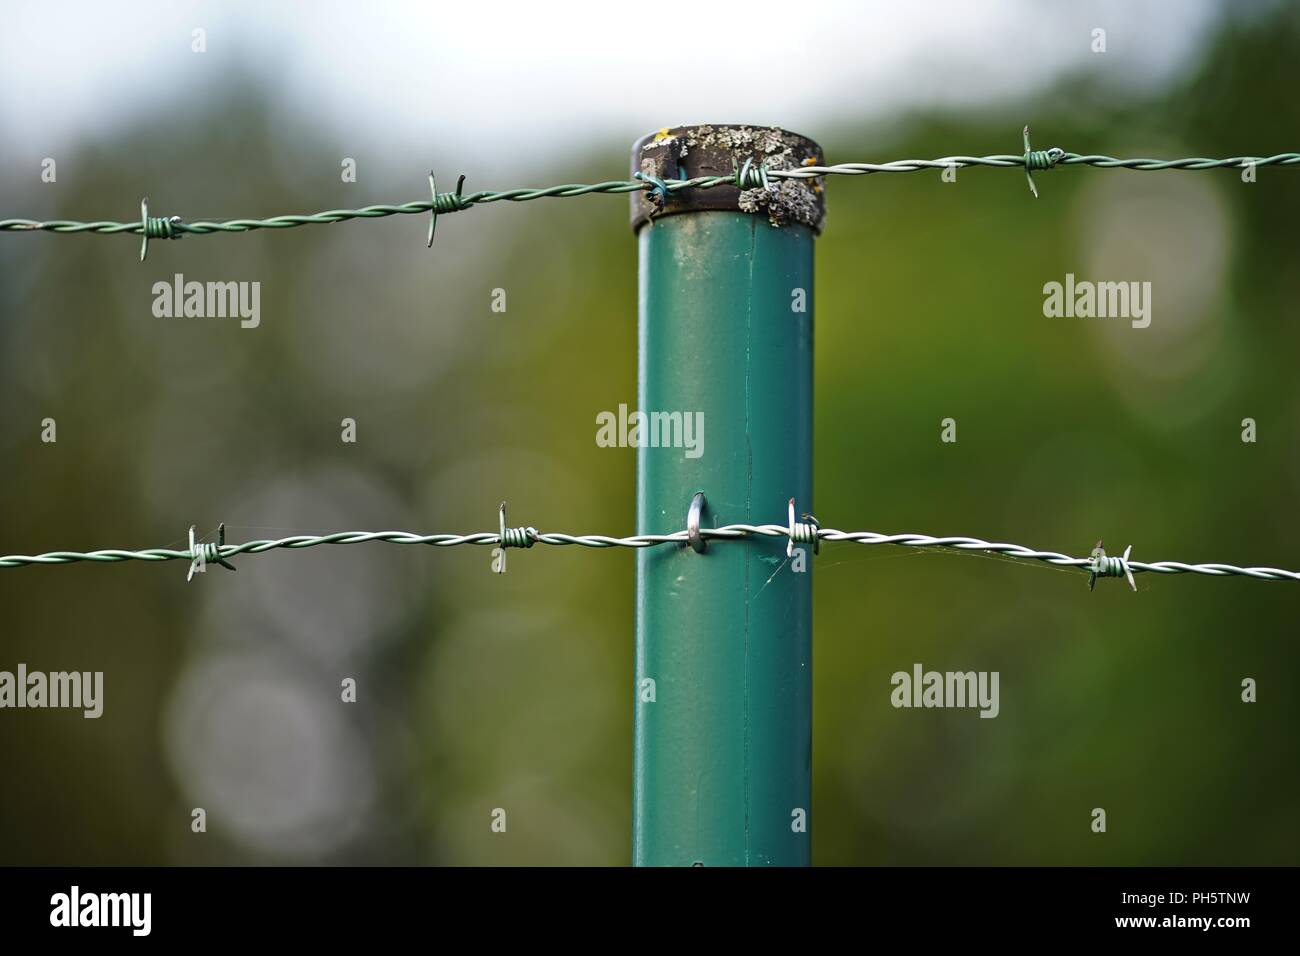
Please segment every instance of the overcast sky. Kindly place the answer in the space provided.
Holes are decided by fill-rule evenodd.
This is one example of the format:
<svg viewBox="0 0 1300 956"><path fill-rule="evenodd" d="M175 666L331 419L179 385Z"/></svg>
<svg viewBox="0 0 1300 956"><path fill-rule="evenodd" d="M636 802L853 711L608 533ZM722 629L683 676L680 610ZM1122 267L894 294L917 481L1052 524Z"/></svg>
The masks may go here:
<svg viewBox="0 0 1300 956"><path fill-rule="evenodd" d="M280 108L304 113L341 145L411 140L471 143L499 156L498 170L519 166L497 148L524 140L542 159L552 159L586 139L633 138L665 124L738 121L782 125L814 135L830 122L890 115L933 103L955 108L1034 91L1064 71L1091 70L1108 80L1129 85L1165 82L1185 66L1222 9L1207 0L1049 4L1024 0L993 2L858 3L826 0L804 5L764 0L700 5L615 3L215 2L46 2L4 5L0 38L0 138L45 155L108 131L128 112L148 111L179 128L204 121L204 108L234 76L251 69ZM1107 30L1107 54L1092 53L1092 29ZM191 52L193 29L206 30L207 53Z"/></svg>

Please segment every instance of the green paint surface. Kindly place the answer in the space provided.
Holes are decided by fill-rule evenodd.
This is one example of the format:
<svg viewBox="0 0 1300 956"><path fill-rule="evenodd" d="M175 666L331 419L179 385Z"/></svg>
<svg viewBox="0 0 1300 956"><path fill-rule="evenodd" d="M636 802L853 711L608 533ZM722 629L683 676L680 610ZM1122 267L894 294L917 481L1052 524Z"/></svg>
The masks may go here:
<svg viewBox="0 0 1300 956"><path fill-rule="evenodd" d="M795 573L781 538L712 544L704 555L683 546L642 550L637 555L636 706L634 726L633 857L636 865L807 865L811 856L811 554L802 573ZM811 510L813 233L806 226L775 228L759 217L739 212L700 212L667 217L640 230L638 408L643 412L703 413L703 454L688 458L683 448L645 447L638 450L638 532L663 533L681 529L694 492L708 496L703 528L732 523L786 523L787 500L794 496L799 513ZM805 311L793 311L795 288L806 293ZM654 680L655 702L642 701L646 678ZM793 828L799 810L808 817L804 833Z"/></svg>

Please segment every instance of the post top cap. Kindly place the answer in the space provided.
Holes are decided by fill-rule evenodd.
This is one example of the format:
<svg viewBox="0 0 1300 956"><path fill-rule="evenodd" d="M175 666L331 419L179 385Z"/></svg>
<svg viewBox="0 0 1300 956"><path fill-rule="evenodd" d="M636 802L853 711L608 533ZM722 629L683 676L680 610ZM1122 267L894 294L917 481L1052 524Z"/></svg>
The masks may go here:
<svg viewBox="0 0 1300 956"><path fill-rule="evenodd" d="M631 168L634 175L639 172L661 180L686 179L707 176L733 176L749 159L754 168L764 164L769 171L822 163L822 152L817 143L803 136L775 127L740 124L704 124L664 128L639 139L632 147ZM671 192L660 210L650 190L631 193L631 221L634 232L653 218L703 210L743 211L766 217L773 225L801 223L820 233L825 221L825 196L820 179L772 179L769 188L741 189L730 183L703 189L688 189Z"/></svg>

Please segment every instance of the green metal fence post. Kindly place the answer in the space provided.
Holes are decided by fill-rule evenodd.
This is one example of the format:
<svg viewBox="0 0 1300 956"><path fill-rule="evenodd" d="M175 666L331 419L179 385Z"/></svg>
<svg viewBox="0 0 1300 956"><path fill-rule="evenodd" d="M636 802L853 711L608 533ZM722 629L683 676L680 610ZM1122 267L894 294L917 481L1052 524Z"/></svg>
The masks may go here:
<svg viewBox="0 0 1300 956"><path fill-rule="evenodd" d="M791 497L800 512L811 511L813 242L825 216L822 189L813 180L766 180L762 170L820 163L817 144L783 130L759 127L703 126L663 130L633 145L632 168L658 187L632 196L633 225L639 240L639 410L646 418L638 456L638 533L659 533L684 528L695 493L705 494L704 528L730 523L784 524ZM633 803L633 860L636 865L807 865L810 860L811 732L811 552L788 559L785 540L706 541L702 554L687 546L639 550L637 557L636 683ZM652 413L677 413L698 427L694 447L661 447L674 416L653 420ZM742 185L668 192L661 181L733 173Z"/></svg>

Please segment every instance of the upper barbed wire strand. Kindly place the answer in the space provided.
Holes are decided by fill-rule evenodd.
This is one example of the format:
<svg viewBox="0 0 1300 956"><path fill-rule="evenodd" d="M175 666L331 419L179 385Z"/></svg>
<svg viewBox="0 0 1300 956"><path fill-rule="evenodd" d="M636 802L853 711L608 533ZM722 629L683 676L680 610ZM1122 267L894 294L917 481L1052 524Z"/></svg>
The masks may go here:
<svg viewBox="0 0 1300 956"><path fill-rule="evenodd" d="M362 532L357 531L318 535L298 535L277 539L252 540L242 544L200 545L221 559L243 554L256 554L279 549L299 549L322 545L379 542L428 545L436 547L475 546L501 546L501 534L493 532L424 535L399 531ZM867 531L846 532L828 527L815 530L819 540L920 548L932 548L987 552L1059 566L1088 569L1093 559L1033 549L1020 545L960 536L937 537L911 533L889 534ZM32 556L12 555L0 557L0 567L65 564L84 561L97 562L194 560L192 551L158 548L135 551L114 549L85 552L61 551ZM1214 576L1242 576L1259 580L1300 580L1300 571L1261 567L1242 567L1219 563L1192 564L1173 561L1142 562L1128 560L1127 565L1134 573L1149 572L1168 574L1193 573ZM589 534L537 533L534 543L557 546L649 548L665 544L688 544L688 531L682 530L664 534L650 534L621 537ZM791 530L785 525L734 524L699 531L704 539L735 540L756 537L788 538Z"/></svg>
<svg viewBox="0 0 1300 956"><path fill-rule="evenodd" d="M354 220L431 212L436 203L431 199L398 204L378 204L355 209L338 209L309 214L223 220L170 221L173 235L199 235L220 232L238 233L262 229L281 229ZM1026 156L1006 154L977 157L953 156L930 160L901 160L879 164L857 163L765 170L770 179L808 179L834 175L857 176L878 173L912 172L953 167L1025 168ZM1085 165L1101 168L1123 168L1144 171L1167 170L1191 170L1300 165L1300 153L1282 153L1265 157L1244 156L1216 159L1195 157L1166 160L1143 158L1122 159L1101 155L1063 153L1056 166ZM655 183L619 180L590 184L565 184L546 187L473 192L460 198L463 208L500 202L523 202L546 198L564 198L601 193L621 194L658 189ZM142 222L8 219L0 221L0 231L111 234L141 234L145 229ZM722 185L736 185L736 174L664 181L668 190L707 189Z"/></svg>

